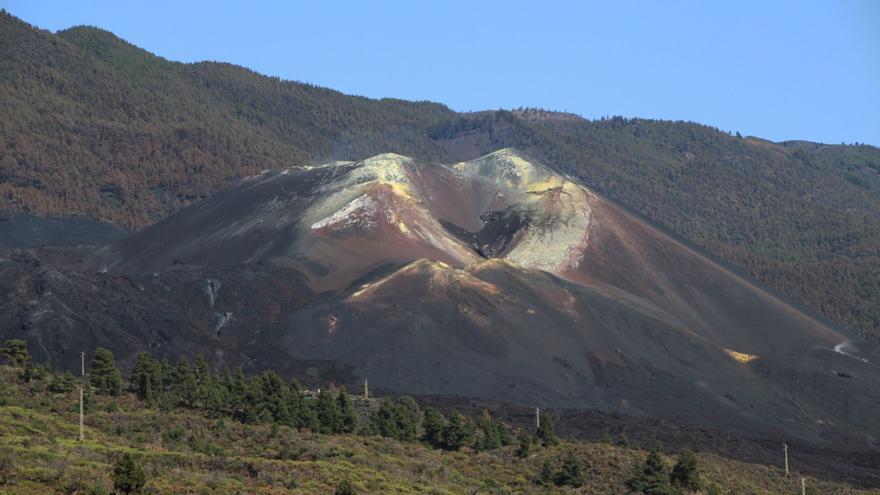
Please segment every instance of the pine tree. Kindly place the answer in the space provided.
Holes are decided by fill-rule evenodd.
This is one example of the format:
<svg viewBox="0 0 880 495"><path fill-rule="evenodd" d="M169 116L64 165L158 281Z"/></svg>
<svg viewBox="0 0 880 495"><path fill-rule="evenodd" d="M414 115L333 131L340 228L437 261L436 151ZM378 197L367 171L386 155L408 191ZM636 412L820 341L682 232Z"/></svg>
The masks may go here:
<svg viewBox="0 0 880 495"><path fill-rule="evenodd" d="M194 407L201 409L208 410L208 398L213 387L214 378L212 375L210 367L201 354L198 354L194 362L193 371L195 382Z"/></svg>
<svg viewBox="0 0 880 495"><path fill-rule="evenodd" d="M397 424L398 432L396 438L402 441L415 441L418 437L418 433L421 426L422 413L415 399L409 396L403 396L397 400L394 406L395 420Z"/></svg>
<svg viewBox="0 0 880 495"><path fill-rule="evenodd" d="M205 398L205 409L211 417L219 417L223 415L229 415L231 411L228 406L229 402L228 395L228 390L223 382L218 379L212 381L211 386L207 390L207 394Z"/></svg>
<svg viewBox="0 0 880 495"><path fill-rule="evenodd" d="M329 391L325 390L321 390L318 395L317 402L317 413L320 426L321 433L339 433L342 429L342 422L337 402Z"/></svg>
<svg viewBox="0 0 880 495"><path fill-rule="evenodd" d="M102 347L96 349L95 354L91 362L89 374L90 381L96 393L106 395L117 395L121 394L121 375L111 351Z"/></svg>
<svg viewBox="0 0 880 495"><path fill-rule="evenodd" d="M124 453L117 461L114 466L112 476L114 483L114 489L118 492L126 494L140 494L146 481L144 472L140 465L135 461L129 453Z"/></svg>
<svg viewBox="0 0 880 495"><path fill-rule="evenodd" d="M493 420L488 410L484 409L482 417L479 424L481 433L480 449L485 450L493 450L499 448L501 445L501 437L500 424Z"/></svg>
<svg viewBox="0 0 880 495"><path fill-rule="evenodd" d="M390 399L386 398L382 400L379 408L372 416L372 422L377 432L382 436L386 437L397 438L400 434L393 405Z"/></svg>
<svg viewBox="0 0 880 495"><path fill-rule="evenodd" d="M442 448L445 446L444 439L444 433L447 423L445 417L436 408L427 408L424 415L423 428L424 429L423 438L428 444L435 448Z"/></svg>
<svg viewBox="0 0 880 495"><path fill-rule="evenodd" d="M307 428L313 432L319 432L321 427L317 412L317 401L311 400L304 400L300 409L300 413L298 422L300 428Z"/></svg>
<svg viewBox="0 0 880 495"><path fill-rule="evenodd" d="M287 423L290 426L301 428L305 427L303 420L303 403L302 388L298 382L293 379L288 386L285 395L285 400L289 416L289 419Z"/></svg>
<svg viewBox="0 0 880 495"><path fill-rule="evenodd" d="M61 374L55 374L48 388L49 392L56 393L67 393L73 391L75 388L75 378L69 371Z"/></svg>
<svg viewBox="0 0 880 495"><path fill-rule="evenodd" d="M581 461L572 453L569 453L564 460L561 469L554 477L554 481L557 486L564 486L579 487L583 485L584 481L582 471Z"/></svg>
<svg viewBox="0 0 880 495"><path fill-rule="evenodd" d="M337 404L339 412L341 424L341 428L340 432L345 433L354 433L357 429L358 423L357 416L353 407L351 399L345 388L344 387L339 390L337 397Z"/></svg>
<svg viewBox="0 0 880 495"><path fill-rule="evenodd" d="M696 457L693 452L688 449L683 449L679 454L677 461L671 472L670 477L671 482L675 485L691 491L697 491L701 489L701 484L698 469L698 462Z"/></svg>
<svg viewBox="0 0 880 495"><path fill-rule="evenodd" d="M242 422L250 424L260 423L261 415L264 409L263 399L262 380L258 377L253 377L245 383L242 407Z"/></svg>
<svg viewBox="0 0 880 495"><path fill-rule="evenodd" d="M452 450L457 450L465 446L472 446L475 432L475 428L470 419L454 411L449 416L446 428L444 430L444 443L447 449Z"/></svg>
<svg viewBox="0 0 880 495"><path fill-rule="evenodd" d="M660 455L658 451L654 450L648 456L634 477L627 481L627 485L630 489L640 492L646 495L676 495L680 491L670 485L670 479L666 464Z"/></svg>
<svg viewBox="0 0 880 495"><path fill-rule="evenodd" d="M538 484L548 485L552 483L554 474L552 465L549 459L545 459L542 464L541 468L538 475Z"/></svg>
<svg viewBox="0 0 880 495"><path fill-rule="evenodd" d="M0 353L4 361L11 366L16 367L26 367L31 361L31 357L27 349L26 342L20 339L11 339L6 341Z"/></svg>
<svg viewBox="0 0 880 495"><path fill-rule="evenodd" d="M536 432L537 439L545 446L555 445L559 443L559 440L554 431L552 416L545 411L542 411L540 415L540 425Z"/></svg>
<svg viewBox="0 0 880 495"><path fill-rule="evenodd" d="M178 360L177 365L174 370L174 384L173 388L178 399L178 404L187 407L193 407L196 395L196 379L192 368L186 356L181 356Z"/></svg>
<svg viewBox="0 0 880 495"><path fill-rule="evenodd" d="M285 388L285 384L282 378L276 373L272 371L265 371L261 379L264 409L268 410L273 421L278 422L284 422L289 420L289 411L286 405Z"/></svg>
<svg viewBox="0 0 880 495"><path fill-rule="evenodd" d="M516 451L516 456L522 459L526 458L530 455L531 445L531 439L529 434L524 430L520 429L517 437L519 445Z"/></svg>
<svg viewBox="0 0 880 495"><path fill-rule="evenodd" d="M154 403L158 392L156 386L161 386L156 379L160 377L155 376L160 369L150 353L144 352L137 355L135 364L130 377L130 387L139 398L149 403Z"/></svg>

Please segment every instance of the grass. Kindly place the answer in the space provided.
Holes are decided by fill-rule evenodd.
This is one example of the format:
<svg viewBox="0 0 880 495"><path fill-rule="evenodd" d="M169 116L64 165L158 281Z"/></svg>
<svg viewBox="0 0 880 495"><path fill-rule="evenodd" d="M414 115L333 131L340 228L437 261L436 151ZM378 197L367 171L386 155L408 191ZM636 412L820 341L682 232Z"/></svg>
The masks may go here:
<svg viewBox="0 0 880 495"><path fill-rule="evenodd" d="M332 494L339 481L349 480L359 493L440 494L511 494L556 493L625 494L625 483L647 453L643 451L600 443L566 442L547 448L535 448L527 460L515 457L515 445L488 452L450 452L435 450L418 443L404 443L384 438L352 435L322 435L281 426L241 424L227 419L212 419L187 409L164 412L148 409L130 394L118 398L96 397L85 423L85 442L78 442L78 393L50 394L44 391L49 379L20 384L15 370L0 367L0 494L107 493L113 488L110 474L114 460L126 451L134 456L147 473L146 493ZM698 454L704 484L718 486L721 494L800 494L799 477L786 478L778 468L737 462L707 454ZM534 481L546 458L557 464L571 451L583 462L586 484L579 489L541 486ZM858 491L844 485L808 479L808 486L822 494L880 494L880 490Z"/></svg>

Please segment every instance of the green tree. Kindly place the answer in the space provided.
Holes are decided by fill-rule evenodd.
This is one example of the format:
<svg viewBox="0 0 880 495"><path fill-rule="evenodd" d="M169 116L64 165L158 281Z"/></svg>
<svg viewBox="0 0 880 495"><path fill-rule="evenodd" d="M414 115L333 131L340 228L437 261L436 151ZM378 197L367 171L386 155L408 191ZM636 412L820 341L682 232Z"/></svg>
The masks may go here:
<svg viewBox="0 0 880 495"><path fill-rule="evenodd" d="M292 380L288 385L286 390L285 399L289 416L287 423L290 426L302 428L306 426L304 419L304 411L302 387L296 380Z"/></svg>
<svg viewBox="0 0 880 495"><path fill-rule="evenodd" d="M381 403L379 408L373 414L371 420L375 429L381 436L395 438L399 436L400 432L398 427L397 420L393 404L389 398L384 398Z"/></svg>
<svg viewBox="0 0 880 495"><path fill-rule="evenodd" d="M26 342L20 339L11 339L6 341L0 353L4 361L11 366L18 367L26 367L31 361L31 357L27 349Z"/></svg>
<svg viewBox="0 0 880 495"><path fill-rule="evenodd" d="M353 407L351 399L345 388L344 387L339 390L337 397L337 403L341 424L341 428L340 432L345 433L352 433L357 430L358 422L357 416Z"/></svg>
<svg viewBox="0 0 880 495"><path fill-rule="evenodd" d="M317 403L317 413L320 426L321 433L339 433L342 429L342 422L337 402L330 391L326 390L320 390L318 394Z"/></svg>
<svg viewBox="0 0 880 495"><path fill-rule="evenodd" d="M423 424L423 439L430 445L435 448L442 448L445 446L444 441L444 431L447 425L446 419L441 412L434 408L429 407L425 410Z"/></svg>
<svg viewBox="0 0 880 495"><path fill-rule="evenodd" d="M260 418L264 408L262 380L257 376L245 381L244 392L241 406L242 408L242 422L252 424L260 422Z"/></svg>
<svg viewBox="0 0 880 495"><path fill-rule="evenodd" d="M581 462L573 453L569 452L563 461L563 463L559 471L554 475L554 483L558 486L564 486L579 487L583 485L584 481Z"/></svg>
<svg viewBox="0 0 880 495"><path fill-rule="evenodd" d="M450 414L444 433L444 443L446 448L450 450L457 450L465 446L470 446L473 444L475 429L473 422L468 418L454 411Z"/></svg>
<svg viewBox="0 0 880 495"><path fill-rule="evenodd" d="M131 390L141 399L151 404L156 403L162 388L161 365L147 352L143 352L138 355L129 380Z"/></svg>
<svg viewBox="0 0 880 495"><path fill-rule="evenodd" d="M418 433L421 426L422 413L415 399L409 396L403 396L396 401L394 405L394 413L398 431L396 438L402 441L415 441L418 437Z"/></svg>
<svg viewBox="0 0 880 495"><path fill-rule="evenodd" d="M541 411L540 416L540 424L536 432L536 438L545 446L555 445L559 443L559 440L555 433L552 416L545 411Z"/></svg>
<svg viewBox="0 0 880 495"><path fill-rule="evenodd" d="M73 391L75 388L75 378L69 371L61 374L55 374L48 388L49 391L53 393L67 393Z"/></svg>
<svg viewBox="0 0 880 495"><path fill-rule="evenodd" d="M220 380L214 380L208 389L205 399L205 409L211 417L216 417L229 414L228 403L229 403L227 389Z"/></svg>
<svg viewBox="0 0 880 495"><path fill-rule="evenodd" d="M542 464L541 468L539 472L537 480L538 484L547 485L552 484L554 476L554 472L553 467L549 459L545 459Z"/></svg>
<svg viewBox="0 0 880 495"><path fill-rule="evenodd" d="M90 365L89 377L92 386L97 394L110 395L119 395L121 392L121 375L112 352L104 347L98 347Z"/></svg>
<svg viewBox="0 0 880 495"><path fill-rule="evenodd" d="M192 368L186 356L180 356L173 373L173 390L178 400L178 404L187 407L191 407L194 405L196 396L196 379Z"/></svg>
<svg viewBox="0 0 880 495"><path fill-rule="evenodd" d="M696 491L701 489L701 484L698 466L698 460L692 451L688 449L684 449L679 453L677 461L670 474L670 480L675 485L691 491Z"/></svg>
<svg viewBox="0 0 880 495"><path fill-rule="evenodd" d="M667 466L658 451L654 450L647 457L636 473L631 479L627 481L627 486L634 491L640 492L646 495L676 495L680 493L680 490L670 484L670 480Z"/></svg>
<svg viewBox="0 0 880 495"><path fill-rule="evenodd" d="M124 453L116 462L114 466L112 476L114 484L114 489L118 492L125 494L140 494L146 480L144 472L140 465L135 461L129 453Z"/></svg>
<svg viewBox="0 0 880 495"><path fill-rule="evenodd" d="M504 446L511 445L513 442L509 428L503 423L492 418L488 410L484 410L479 424L480 434L480 448L484 450L492 450Z"/></svg>
<svg viewBox="0 0 880 495"><path fill-rule="evenodd" d="M210 367L202 355L200 354L196 356L193 365L193 372L195 380L194 405L197 409L208 410L208 398L214 385L214 378L212 375Z"/></svg>
<svg viewBox="0 0 880 495"><path fill-rule="evenodd" d="M303 400L299 413L298 422L298 426L301 428L307 428L313 432L320 432L321 424L318 417L317 408L317 401L311 400Z"/></svg>
<svg viewBox="0 0 880 495"><path fill-rule="evenodd" d="M273 421L282 423L289 422L290 413L286 403L285 388L286 386L283 379L278 374L273 371L265 371L261 377L262 385L263 408L268 411Z"/></svg>
<svg viewBox="0 0 880 495"><path fill-rule="evenodd" d="M516 456L522 459L526 458L530 455L531 445L531 440L530 436L524 429L520 429L518 433L517 438L519 443L516 452Z"/></svg>
<svg viewBox="0 0 880 495"><path fill-rule="evenodd" d="M28 382L32 380L41 380L47 375L48 371L46 367L41 364L32 363L28 363L24 368L24 369L20 376L24 382Z"/></svg>

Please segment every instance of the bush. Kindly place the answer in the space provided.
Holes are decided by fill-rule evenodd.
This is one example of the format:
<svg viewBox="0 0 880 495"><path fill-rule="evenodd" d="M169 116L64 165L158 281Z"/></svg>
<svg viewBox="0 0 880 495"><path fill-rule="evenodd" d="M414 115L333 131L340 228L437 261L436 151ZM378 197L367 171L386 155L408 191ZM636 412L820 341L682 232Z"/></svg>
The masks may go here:
<svg viewBox="0 0 880 495"><path fill-rule="evenodd" d="M341 480L334 491L334 495L355 495L356 492L351 484L348 480Z"/></svg>
<svg viewBox="0 0 880 495"><path fill-rule="evenodd" d="M144 472L140 465L135 461L129 453L125 453L115 463L112 475L115 490L125 494L136 494L140 493L146 481Z"/></svg>
<svg viewBox="0 0 880 495"><path fill-rule="evenodd" d="M569 453L564 460L561 468L554 477L554 483L558 486L565 486L578 487L582 486L584 482L581 462L574 454Z"/></svg>
<svg viewBox="0 0 880 495"><path fill-rule="evenodd" d="M527 458L530 454L531 446L531 439L525 431L521 429L517 436L519 443L519 445L516 451L516 457L523 459Z"/></svg>
<svg viewBox="0 0 880 495"><path fill-rule="evenodd" d="M545 446L555 445L559 443L559 440L555 433L552 416L549 413L543 412L540 415L540 424L536 432L537 439Z"/></svg>
<svg viewBox="0 0 880 495"><path fill-rule="evenodd" d="M648 456L637 472L631 479L627 481L627 486L634 491L642 493L646 495L678 495L681 491L676 487L670 486L670 479L666 464L660 455L658 451L654 450Z"/></svg>
<svg viewBox="0 0 880 495"><path fill-rule="evenodd" d="M62 374L55 374L48 388L49 392L56 393L67 393L73 391L75 387L75 378L69 371Z"/></svg>
<svg viewBox="0 0 880 495"><path fill-rule="evenodd" d="M698 468L698 462L696 457L693 452L688 449L683 449L680 453L677 461L670 475L671 482L675 485L691 491L695 491L700 490L701 486Z"/></svg>
<svg viewBox="0 0 880 495"><path fill-rule="evenodd" d="M27 349L26 342L20 339L10 339L5 342L4 347L0 350L0 354L5 362L14 367L24 367L31 362L31 357Z"/></svg>

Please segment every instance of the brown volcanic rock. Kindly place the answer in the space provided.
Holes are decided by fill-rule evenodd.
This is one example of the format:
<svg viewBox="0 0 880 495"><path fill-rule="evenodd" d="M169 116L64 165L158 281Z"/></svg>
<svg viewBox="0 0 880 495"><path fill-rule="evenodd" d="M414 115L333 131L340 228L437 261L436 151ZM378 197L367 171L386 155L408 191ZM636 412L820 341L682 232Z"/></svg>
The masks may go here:
<svg viewBox="0 0 880 495"><path fill-rule="evenodd" d="M859 343L845 344L850 337L786 303L764 289L592 192L574 179L546 168L514 150L501 150L476 160L443 166L388 153L355 163L343 162L259 174L103 250L90 262L93 270L134 282L142 299L171 308L165 313L183 325L178 345L211 348L216 362L244 363L253 368L272 367L319 380L350 381L354 375L368 377L375 387L398 392L462 396L555 407L594 408L628 413L685 417L750 430L779 429L808 438L845 438L870 445L880 432L880 423L873 413L880 402L880 377L875 348ZM139 340L122 349L130 355Z"/></svg>

